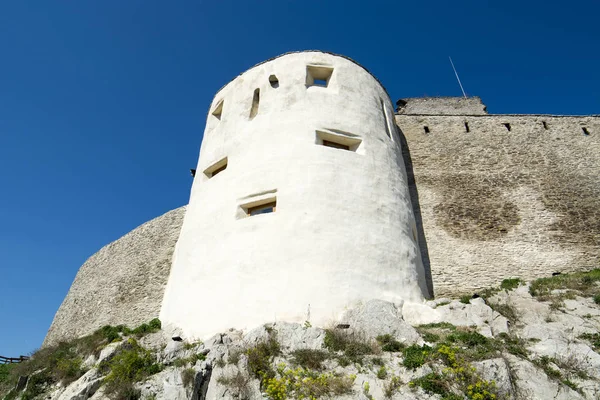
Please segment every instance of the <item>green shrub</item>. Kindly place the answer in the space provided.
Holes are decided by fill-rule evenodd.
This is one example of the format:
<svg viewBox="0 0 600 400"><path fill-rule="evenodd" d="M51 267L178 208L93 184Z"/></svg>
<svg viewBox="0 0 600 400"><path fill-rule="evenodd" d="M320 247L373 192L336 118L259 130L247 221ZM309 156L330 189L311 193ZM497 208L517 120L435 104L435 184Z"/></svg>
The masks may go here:
<svg viewBox="0 0 600 400"><path fill-rule="evenodd" d="M595 304L600 304L600 294L597 294L593 296L593 300Z"/></svg>
<svg viewBox="0 0 600 400"><path fill-rule="evenodd" d="M390 380L389 382L384 384L384 397L387 399L391 399L395 393L399 390L403 383L399 377L395 376L393 376Z"/></svg>
<svg viewBox="0 0 600 400"><path fill-rule="evenodd" d="M508 290L512 290L518 287L523 283L521 279L519 278L507 278L502 281L500 286L502 290L503 289Z"/></svg>
<svg viewBox="0 0 600 400"><path fill-rule="evenodd" d="M292 358L291 362L295 365L298 365L306 369L322 370L322 364L325 360L329 358L329 353L325 351L321 350L309 349L299 349L291 352Z"/></svg>
<svg viewBox="0 0 600 400"><path fill-rule="evenodd" d="M267 380L265 387L265 391L270 400L299 399L306 399L329 398L351 393L353 384L356 377L355 375L345 376L340 374L328 373L321 373L310 370L306 370L300 367L295 369L290 369L280 365L277 370L276 376Z"/></svg>
<svg viewBox="0 0 600 400"><path fill-rule="evenodd" d="M383 380L387 378L387 371L385 367L386 366L382 366L378 369L377 374L377 378Z"/></svg>
<svg viewBox="0 0 600 400"><path fill-rule="evenodd" d="M261 380L261 387L269 379L275 377L275 372L271 365L275 356L281 354L281 350L280 345L275 336L275 332L271 331L266 339L257 343L257 344L246 351L248 369L254 377Z"/></svg>
<svg viewBox="0 0 600 400"><path fill-rule="evenodd" d="M440 336L439 335L428 332L426 332L422 334L423 339L428 342L436 342L440 340Z"/></svg>
<svg viewBox="0 0 600 400"><path fill-rule="evenodd" d="M449 335L447 339L452 342L460 341L464 344L469 347L475 347L481 345L485 345L489 344L490 340L484 336L477 332L471 331L457 331L456 333Z"/></svg>
<svg viewBox="0 0 600 400"><path fill-rule="evenodd" d="M431 354L432 348L426 345L422 346L415 345L411 345L403 350L403 364L406 368L413 369L413 370L423 365L427 360L430 354Z"/></svg>
<svg viewBox="0 0 600 400"><path fill-rule="evenodd" d="M389 334L384 334L386 335L381 335L376 338L377 342L381 345L383 351L390 352L398 352L405 348L406 346L400 342L395 339L394 337Z"/></svg>
<svg viewBox="0 0 600 400"><path fill-rule="evenodd" d="M148 324L149 328L154 331L156 331L160 330L162 326L161 321L157 318L153 318Z"/></svg>
<svg viewBox="0 0 600 400"><path fill-rule="evenodd" d="M583 272L568 274L561 274L556 276L545 278L541 278L536 280L531 283L529 290L532 296L543 296L550 295L553 290L560 289L568 289L580 291L585 296L587 295L592 296L597 294L597 289L596 282L600 280L600 269L595 269L588 272Z"/></svg>
<svg viewBox="0 0 600 400"><path fill-rule="evenodd" d="M422 388L426 392L432 394L438 394L443 396L449 394L449 390L448 383L443 376L436 373L431 373L419 378L418 378L409 382L409 386L413 387L418 386Z"/></svg>
<svg viewBox="0 0 600 400"><path fill-rule="evenodd" d="M9 381L10 377L10 373L15 364L0 364L0 388L5 383Z"/></svg>
<svg viewBox="0 0 600 400"><path fill-rule="evenodd" d="M156 373L160 372L161 368L152 353L138 345L135 339L131 338L127 342L113 358L100 364L99 369L104 373L109 373L104 380L106 387L106 392L109 396L117 399L128 398L137 398L138 392L133 389L133 384L142 380Z"/></svg>
<svg viewBox="0 0 600 400"><path fill-rule="evenodd" d="M327 329L325 335L323 347L334 352L343 352L343 356L353 362L361 364L365 355L372 354L374 349L363 335L355 333L349 333L345 331L337 329Z"/></svg>
<svg viewBox="0 0 600 400"><path fill-rule="evenodd" d="M588 340L596 350L600 349L600 333L594 333L592 334L588 333L584 333L579 336L580 339Z"/></svg>
<svg viewBox="0 0 600 400"><path fill-rule="evenodd" d="M471 301L472 297L471 295L464 295L460 297L459 301L464 304L470 304L470 299Z"/></svg>

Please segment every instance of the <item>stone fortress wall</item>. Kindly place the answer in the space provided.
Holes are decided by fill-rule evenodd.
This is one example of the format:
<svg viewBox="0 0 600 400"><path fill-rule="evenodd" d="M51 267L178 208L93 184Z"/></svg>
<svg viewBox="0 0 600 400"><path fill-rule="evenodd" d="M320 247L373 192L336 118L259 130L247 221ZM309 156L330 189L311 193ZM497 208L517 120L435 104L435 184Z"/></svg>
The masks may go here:
<svg viewBox="0 0 600 400"><path fill-rule="evenodd" d="M391 122L392 106L384 90L371 75L366 76L354 85L346 86L346 80L331 81L333 89L318 107L335 100L343 110L353 102L336 96L345 89L354 97L364 96L365 88L372 98L366 105L351 106L342 114L329 113L331 120L321 126L309 123L309 116L292 119L274 128L267 142L277 143L289 139L286 135L296 129L304 130L299 136L309 141L301 148L319 155L312 166L301 164L304 171L292 180L283 175L295 160L289 159L281 168L281 183L266 185L263 199L277 196L277 215L259 216L243 220L248 240L255 228L256 217L265 221L287 214L302 222L307 234L332 238L334 252L341 253L336 244L355 239L357 247L384 231L389 235L389 221L398 218L397 207L405 207L405 199L396 206L361 207L381 215L374 225L353 221L350 227L337 217L332 224L343 223L339 232L328 231L314 222L331 220L329 215L314 215L315 202L309 202L299 193L287 193L286 184L304 191L316 175L319 183L339 181L343 187L338 192L361 190L368 205L381 201L381 196L371 196L371 188L355 187L355 176L365 174L360 163L343 170L338 165L349 165L338 157L369 162L368 174L374 185L392 183L399 194L408 186L416 220L416 228L427 284L420 287L427 296L457 295L497 284L504 278L514 276L530 279L561 271L587 270L598 266L600 253L600 116L490 115L479 98L413 98L400 100L395 117L398 128L390 124L389 137L384 123L385 117L372 95L381 96ZM80 269L48 332L44 345L90 333L106 324L134 326L159 316L176 242L180 236L186 207L181 207L144 224L91 256ZM235 139L226 134L214 136L202 151L193 193L222 165L218 164L227 152L229 172L235 172L233 153L226 149L248 150L261 157L272 149L259 140L261 131L232 126L232 135L244 135ZM354 133L364 138L364 152L373 145L381 147L383 164L359 154L318 147L317 128L327 135ZM281 72L271 73L268 62L259 65L260 76L259 107L251 122L260 127L265 114L279 112L268 98L285 87ZM221 111L222 123L232 111L241 119L250 119L256 86L251 78L237 109L228 109L227 99ZM232 276L228 282L233 289L243 280L281 278L282 274L261 275L261 265L252 266L243 258L239 264L249 270L238 279ZM249 204L245 196L258 192L242 185L242 193L233 194L229 206L222 210L227 216L244 211L240 206ZM395 243L389 243L389 248L380 247L374 252L354 256L358 264L386 260ZM302 90L283 95L282 108L304 102ZM200 293L198 303L207 309L227 298L221 294L210 297ZM289 154L275 153L278 159L242 174L266 174L270 163L283 162ZM213 234L216 228L188 222L184 230L208 231L205 236ZM290 71L300 89L307 82L305 65L301 71ZM281 246L272 238L264 244L252 242L261 253ZM359 209L354 201L338 201L342 210L350 212ZM360 120L367 118L376 134L372 138ZM284 265L298 257L306 255L286 252ZM318 201L336 202L324 194ZM214 114L209 114L209 125L216 123ZM331 290L349 290L348 284ZM272 81L270 75L277 75L279 82ZM323 111L315 120L329 114ZM224 244L211 242L217 248ZM239 250L234 242L232 251Z"/></svg>
<svg viewBox="0 0 600 400"><path fill-rule="evenodd" d="M163 323L180 327L187 337L204 338L233 327L250 328L276 320L327 325L355 303L371 299L420 302L427 287L416 241L416 229L398 135L393 122L393 106L385 90L373 76L358 64L346 58L321 52L310 51L284 55L250 69L225 86L215 97L208 118L189 204L177 246L160 316ZM253 215L258 206L273 212Z"/></svg>
<svg viewBox="0 0 600 400"><path fill-rule="evenodd" d="M502 115L488 115L479 98L429 98L424 99L404 99L398 102L397 122L405 142L403 150L410 182L412 200L418 222L422 257L432 273L435 296L469 292L496 284L506 277L538 278L554 273L597 268L600 260L600 116Z"/></svg>
<svg viewBox="0 0 600 400"><path fill-rule="evenodd" d="M154 318L158 317L166 283L169 275L172 256L185 214L186 207L180 207L143 224L119 239L105 246L87 260L80 268L67 295L56 314L42 346L52 345L62 341L90 334L105 325L124 325L135 327Z"/></svg>

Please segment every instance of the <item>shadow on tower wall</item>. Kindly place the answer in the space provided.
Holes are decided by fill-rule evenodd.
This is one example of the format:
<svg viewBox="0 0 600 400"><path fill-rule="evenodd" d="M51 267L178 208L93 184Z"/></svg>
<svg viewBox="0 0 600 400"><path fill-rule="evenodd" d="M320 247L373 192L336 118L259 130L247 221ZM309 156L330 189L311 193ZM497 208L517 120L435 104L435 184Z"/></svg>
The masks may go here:
<svg viewBox="0 0 600 400"><path fill-rule="evenodd" d="M396 125L400 140L403 160L407 177L407 181L417 229L418 243L422 261L424 266L426 287L428 293L425 293L425 297L430 298L434 298L434 291L429 257L427 243L424 231L418 193L413 170L413 165L409 147L406 138L404 134L398 125Z"/></svg>

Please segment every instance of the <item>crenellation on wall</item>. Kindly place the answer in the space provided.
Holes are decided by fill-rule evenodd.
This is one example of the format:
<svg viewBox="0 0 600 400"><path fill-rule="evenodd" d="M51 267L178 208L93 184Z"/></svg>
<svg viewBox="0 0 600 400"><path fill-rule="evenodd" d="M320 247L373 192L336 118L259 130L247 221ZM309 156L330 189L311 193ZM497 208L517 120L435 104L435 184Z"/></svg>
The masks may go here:
<svg viewBox="0 0 600 400"><path fill-rule="evenodd" d="M397 108L396 113L401 114L412 115L416 114L423 115L487 115L487 109L485 105L479 97L474 96L472 97L429 97L407 98L399 99L396 103Z"/></svg>
<svg viewBox="0 0 600 400"><path fill-rule="evenodd" d="M596 116L504 115L466 116L396 115L396 121L405 140L404 159L412 161L407 167L413 205L421 222L422 240L426 247L436 296L476 291L480 288L498 284L502 279L515 276L530 279L549 275L554 272L568 272L596 267L600 256L600 186L597 181L600 173L600 118ZM583 134L583 126L590 134ZM466 132L465 121L470 128ZM510 132L504 124L510 124Z"/></svg>

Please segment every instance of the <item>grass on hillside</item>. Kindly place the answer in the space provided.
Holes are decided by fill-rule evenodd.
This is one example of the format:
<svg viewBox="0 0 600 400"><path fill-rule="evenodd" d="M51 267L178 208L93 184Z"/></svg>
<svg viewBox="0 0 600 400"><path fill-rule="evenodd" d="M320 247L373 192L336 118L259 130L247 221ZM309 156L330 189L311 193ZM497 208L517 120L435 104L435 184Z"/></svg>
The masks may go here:
<svg viewBox="0 0 600 400"><path fill-rule="evenodd" d="M88 356L93 355L97 357L102 349L111 342L121 340L123 335L141 336L147 333L158 331L161 327L160 320L155 319L134 329L130 329L122 325L118 326L105 326L99 329L92 334L66 342L61 342L55 345L42 348L34 352L29 360L20 363L7 366L0 366L0 398L6 395L9 399L18 396L13 390L20 376L29 376L27 389L21 394L21 400L29 400L43 393L49 385L58 384L67 385L81 377L88 370L83 367L83 362ZM136 369L139 365L138 360L133 360L131 368Z"/></svg>

